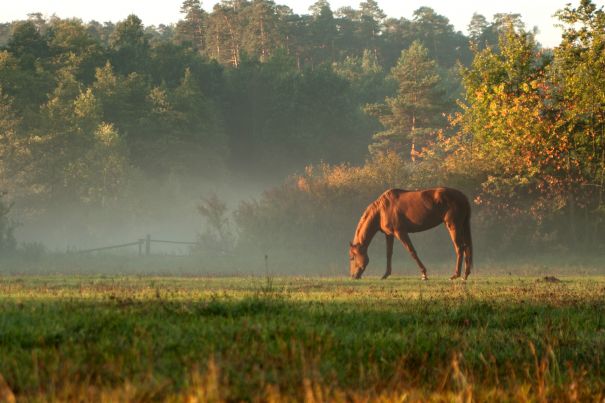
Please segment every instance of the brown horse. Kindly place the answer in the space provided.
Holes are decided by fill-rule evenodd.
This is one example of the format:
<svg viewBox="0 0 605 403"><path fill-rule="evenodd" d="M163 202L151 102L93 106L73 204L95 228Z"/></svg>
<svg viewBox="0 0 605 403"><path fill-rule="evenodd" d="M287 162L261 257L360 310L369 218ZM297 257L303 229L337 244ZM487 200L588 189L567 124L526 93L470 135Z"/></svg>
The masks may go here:
<svg viewBox="0 0 605 403"><path fill-rule="evenodd" d="M386 235L387 255L387 265L385 275L381 278L386 279L391 273L391 262L393 250L394 237L400 240L416 262L421 270L423 280L427 279L426 268L420 260L407 234L428 230L444 222L454 243L457 259L455 272L451 279L460 277L463 255L465 259L465 269L464 280L469 276L472 264L472 244L470 226L470 203L463 193L455 189L441 187L417 191L410 191L399 189L391 189L386 191L376 200L367 207L357 226L354 239L350 244L349 254L350 260L350 276L358 280L362 275L369 262L367 251L370 243L375 234L380 231Z"/></svg>

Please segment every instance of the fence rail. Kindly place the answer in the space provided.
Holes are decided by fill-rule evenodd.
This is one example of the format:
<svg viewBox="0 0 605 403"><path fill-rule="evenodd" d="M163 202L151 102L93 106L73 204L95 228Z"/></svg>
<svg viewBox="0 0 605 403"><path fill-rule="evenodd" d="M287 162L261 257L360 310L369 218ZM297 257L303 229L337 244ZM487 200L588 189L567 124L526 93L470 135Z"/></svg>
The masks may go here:
<svg viewBox="0 0 605 403"><path fill-rule="evenodd" d="M151 255L151 243L162 243L171 244L188 245L192 246L199 245L199 242L182 241L162 240L156 239L152 239L150 235L148 235L144 238L138 239L137 241L120 244L101 247L82 250L79 250L75 253L81 254L114 249L123 248L133 246L138 246L138 255L143 257L143 249L146 255Z"/></svg>
<svg viewBox="0 0 605 403"><path fill-rule="evenodd" d="M86 253L105 250L114 249L138 245L141 243L138 241L135 242L125 243L124 244L114 245L97 248L87 249L83 250L79 250L75 253Z"/></svg>
<svg viewBox="0 0 605 403"><path fill-rule="evenodd" d="M175 244L193 245L197 245L200 243L196 242L180 241L163 240L159 240L151 239L150 242L162 243Z"/></svg>

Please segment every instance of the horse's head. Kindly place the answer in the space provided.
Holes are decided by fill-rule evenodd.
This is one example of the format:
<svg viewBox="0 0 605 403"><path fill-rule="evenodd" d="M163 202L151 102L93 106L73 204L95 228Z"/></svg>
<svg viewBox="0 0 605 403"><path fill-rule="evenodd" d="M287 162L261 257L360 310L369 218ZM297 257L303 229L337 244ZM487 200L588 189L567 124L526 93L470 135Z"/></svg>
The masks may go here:
<svg viewBox="0 0 605 403"><path fill-rule="evenodd" d="M350 263L350 274L352 278L356 279L360 279L363 273L369 262L369 258L366 249L362 248L361 244L356 244L350 243L349 253Z"/></svg>

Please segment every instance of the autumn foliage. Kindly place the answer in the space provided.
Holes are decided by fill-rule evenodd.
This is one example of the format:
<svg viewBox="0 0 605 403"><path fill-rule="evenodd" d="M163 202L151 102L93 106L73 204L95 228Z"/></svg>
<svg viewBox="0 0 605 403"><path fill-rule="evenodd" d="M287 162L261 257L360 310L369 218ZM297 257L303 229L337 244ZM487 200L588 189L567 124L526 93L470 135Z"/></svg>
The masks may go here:
<svg viewBox="0 0 605 403"><path fill-rule="evenodd" d="M307 226L316 230L330 223L336 226L338 232L350 235L352 226L367 203L389 187L416 188L446 185L464 190L474 202L473 224L484 254L534 251L538 247L548 250L594 250L602 247L605 213L603 194L605 171L605 75L604 39L605 15L589 1L583 1L577 9L568 7L559 13L561 20L567 23L562 43L553 51L542 50L535 42L533 35L509 21L500 27L498 48L476 49L472 64L460 71L465 92L458 102L459 110L449 115L449 126L423 133L424 138L417 142L426 145L413 156L397 147L374 153L363 166L325 165L311 167L282 188L266 193L254 211L288 211L301 218L300 235ZM404 137L412 135L390 121L404 121L409 113L409 98L399 106L397 98L389 98L385 118L381 120L388 133ZM380 109L374 105L368 110L374 115L380 115ZM253 208L245 203L240 212Z"/></svg>

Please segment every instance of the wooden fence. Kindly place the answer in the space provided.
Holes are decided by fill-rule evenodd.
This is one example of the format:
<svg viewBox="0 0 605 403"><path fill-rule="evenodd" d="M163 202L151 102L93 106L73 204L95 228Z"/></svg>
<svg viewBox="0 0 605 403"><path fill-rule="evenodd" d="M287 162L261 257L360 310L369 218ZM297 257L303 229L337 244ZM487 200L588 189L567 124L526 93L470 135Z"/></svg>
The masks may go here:
<svg viewBox="0 0 605 403"><path fill-rule="evenodd" d="M197 242L180 241L166 240L152 239L148 233L145 238L141 238L136 241L120 244L88 249L76 251L80 254L89 253L113 249L126 248L124 247L138 246L138 255L143 257L143 252L146 256L151 254L151 243L161 243L170 244L185 245L196 246L200 244Z"/></svg>

